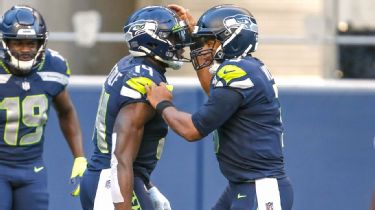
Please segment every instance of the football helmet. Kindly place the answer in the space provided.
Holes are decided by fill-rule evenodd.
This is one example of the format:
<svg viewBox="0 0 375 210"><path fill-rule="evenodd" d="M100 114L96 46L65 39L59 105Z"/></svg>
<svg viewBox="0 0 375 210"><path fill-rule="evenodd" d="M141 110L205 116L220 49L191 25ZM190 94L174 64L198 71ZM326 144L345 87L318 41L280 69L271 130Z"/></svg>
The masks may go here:
<svg viewBox="0 0 375 210"><path fill-rule="evenodd" d="M125 40L129 48L129 52L134 56L150 56L159 61L163 62L169 67L176 70L180 68L184 62L190 62L190 60L182 56L182 49L190 43L190 37L187 24L183 21L171 10L165 7L159 6L149 6L140 9L131 15L128 19L124 27Z"/></svg>
<svg viewBox="0 0 375 210"><path fill-rule="evenodd" d="M209 66L213 63L214 60L220 63L226 59L231 59L246 55L256 50L258 42L258 27L255 18L248 10L232 5L219 5L208 10L200 17L191 35L195 44L191 46L191 53L190 53L193 65L196 70ZM209 49L203 49L203 45L209 40L213 40L220 43L220 45L214 53L213 48ZM196 59L200 56L206 56L211 54L211 58L207 63L207 59L201 60L203 59Z"/></svg>
<svg viewBox="0 0 375 210"><path fill-rule="evenodd" d="M44 56L44 52L46 47L47 33L47 28L44 20L41 14L33 8L28 6L13 6L10 10L6 11L4 15L0 24L1 38L1 42L3 51L3 55L2 60L8 65L18 70L23 73L27 73L35 67L40 64ZM31 50L27 52L19 52L12 50L9 46L9 42L12 40L31 40L37 42L37 48L35 51ZM31 59L26 61L19 58L23 56L23 54L27 54Z"/></svg>

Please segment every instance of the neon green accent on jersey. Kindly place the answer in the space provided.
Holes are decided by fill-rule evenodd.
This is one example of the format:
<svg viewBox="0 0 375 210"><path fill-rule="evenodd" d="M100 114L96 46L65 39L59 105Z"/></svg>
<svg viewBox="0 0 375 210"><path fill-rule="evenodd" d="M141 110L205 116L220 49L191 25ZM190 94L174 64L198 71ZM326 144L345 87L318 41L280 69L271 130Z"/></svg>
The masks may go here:
<svg viewBox="0 0 375 210"><path fill-rule="evenodd" d="M219 138L218 131L216 130L214 130L213 133L214 150L215 153L218 153L219 149Z"/></svg>
<svg viewBox="0 0 375 210"><path fill-rule="evenodd" d="M146 92L145 87L146 85L151 86L149 85L155 84L151 79L144 77L136 77L132 78L125 82L130 86L130 87L139 92L142 94L145 94ZM166 85L167 89L172 92L173 90L173 85Z"/></svg>
<svg viewBox="0 0 375 210"><path fill-rule="evenodd" d="M174 26L173 25L172 31L175 32L180 31L183 27L181 25L177 24Z"/></svg>
<svg viewBox="0 0 375 210"><path fill-rule="evenodd" d="M67 75L71 75L71 70L68 62L65 62L67 67L66 73Z"/></svg>
<svg viewBox="0 0 375 210"><path fill-rule="evenodd" d="M139 200L136 195L134 191L133 190L132 201L132 210L142 210Z"/></svg>
<svg viewBox="0 0 375 210"><path fill-rule="evenodd" d="M0 60L0 65L9 75L10 73L10 71L9 70L3 62L3 61Z"/></svg>
<svg viewBox="0 0 375 210"><path fill-rule="evenodd" d="M97 144L99 150L103 153L109 153L108 145L106 141L107 137L106 132L106 115L108 103L110 96L108 93L106 93L104 88L103 88L97 112L95 124L96 132L94 135L96 134Z"/></svg>
<svg viewBox="0 0 375 210"><path fill-rule="evenodd" d="M162 155L165 143L165 138L161 138L160 140L159 138L159 141L157 149L156 157L159 161L161 157L161 155Z"/></svg>
<svg viewBox="0 0 375 210"><path fill-rule="evenodd" d="M41 61L38 65L37 71L40 71L44 66L45 62L46 58L45 60L46 56L46 54L45 53L43 54L42 63Z"/></svg>
<svg viewBox="0 0 375 210"><path fill-rule="evenodd" d="M227 84L233 79L236 79L246 75L247 73L241 68L237 66L233 65L226 65L219 69L218 73L217 71L217 76L220 78L224 79Z"/></svg>
<svg viewBox="0 0 375 210"><path fill-rule="evenodd" d="M126 82L131 88L132 88L137 91L141 93L141 94L145 94L146 93L145 86L147 85L149 86L155 83L150 79L145 77L135 77L130 79Z"/></svg>

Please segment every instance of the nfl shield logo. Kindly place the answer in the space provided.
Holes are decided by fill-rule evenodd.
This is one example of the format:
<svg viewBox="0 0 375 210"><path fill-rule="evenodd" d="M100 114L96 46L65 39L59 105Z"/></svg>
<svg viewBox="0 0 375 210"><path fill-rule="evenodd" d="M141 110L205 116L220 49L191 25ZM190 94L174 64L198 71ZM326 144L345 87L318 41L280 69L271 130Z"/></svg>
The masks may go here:
<svg viewBox="0 0 375 210"><path fill-rule="evenodd" d="M30 88L30 83L26 81L22 82L22 88L23 90L28 91Z"/></svg>
<svg viewBox="0 0 375 210"><path fill-rule="evenodd" d="M273 206L273 202L269 202L267 203L266 204L266 210L273 210L274 209Z"/></svg>
<svg viewBox="0 0 375 210"><path fill-rule="evenodd" d="M105 188L109 189L111 186L111 180L107 180L105 184Z"/></svg>

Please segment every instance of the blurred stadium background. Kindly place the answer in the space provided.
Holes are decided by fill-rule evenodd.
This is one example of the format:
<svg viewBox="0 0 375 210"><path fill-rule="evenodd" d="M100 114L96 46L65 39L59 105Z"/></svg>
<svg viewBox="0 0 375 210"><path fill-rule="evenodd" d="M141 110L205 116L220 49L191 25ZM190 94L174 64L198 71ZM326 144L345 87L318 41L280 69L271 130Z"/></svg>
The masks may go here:
<svg viewBox="0 0 375 210"><path fill-rule="evenodd" d="M275 76L306 76L323 78L358 77L375 77L375 55L369 55L368 51L374 53L375 37L370 35L374 34L375 28L375 2L370 0L273 0L221 0L220 3L234 3L248 8L257 19L260 29L260 46L255 55L263 59L270 68ZM148 5L166 5L172 3L180 4L188 8L195 17L199 17L202 12L220 2L212 0L199 1L175 0L111 0L110 2L98 0L63 1L51 0L0 0L0 11L3 12L14 4L19 3L28 4L37 8L44 15L50 31L49 42L49 47L59 50L69 61L75 75L99 75L106 74L117 60L127 53L126 47L123 41L122 28L128 16L138 8ZM182 71L167 73L178 76L195 74L187 64ZM349 53L340 53L340 49L347 47L355 48ZM350 60L340 62L341 55ZM346 69L350 65L356 68Z"/></svg>
<svg viewBox="0 0 375 210"><path fill-rule="evenodd" d="M207 0L203 1L193 0L109 0L63 0L0 0L1 14L15 4L26 4L37 8L44 16L50 32L48 47L59 51L69 62L73 73L71 89L73 101L77 107L84 132L86 153L90 155L91 149L90 140L101 82L117 60L128 53L123 41L122 28L128 16L138 8L149 5L165 5L176 3L188 8L195 17L199 17L202 12L217 4L232 3L245 7L251 11L256 18L260 29L260 42L258 51L253 55L260 58L268 65L280 87L286 133L285 137L287 170L295 186L295 210L369 209L371 195L375 185L375 155L374 150L375 116L375 60L375 0L253 0ZM171 132L165 151L165 155L155 172L154 180L170 200L175 210L204 210L209 208L220 194L226 182L219 171L211 149L211 140L193 144L186 143ZM45 158L49 166L50 206L52 210L79 209L79 201L68 196L70 190L67 181L72 161L56 122L56 117L52 115L46 131ZM188 111L194 111L205 99L193 78L195 73L190 65L185 65L181 71L168 71L166 75L173 76L172 82L176 85L176 104Z"/></svg>

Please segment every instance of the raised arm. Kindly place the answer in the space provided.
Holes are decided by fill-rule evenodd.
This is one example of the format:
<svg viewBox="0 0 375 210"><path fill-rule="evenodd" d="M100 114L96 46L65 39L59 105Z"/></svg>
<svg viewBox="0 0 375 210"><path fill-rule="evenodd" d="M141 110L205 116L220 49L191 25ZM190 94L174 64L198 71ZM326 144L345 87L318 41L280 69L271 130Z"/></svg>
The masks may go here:
<svg viewBox="0 0 375 210"><path fill-rule="evenodd" d="M171 4L167 6L169 8L175 12L180 18L186 22L189 27L189 30L192 35L195 27L197 22L191 14L188 9L176 4ZM205 92L208 96L209 95L210 87L210 82L212 78L212 74L209 71L209 67L204 67L196 71L196 73L199 80L202 88ZM197 57L197 59L203 60L206 58L204 57ZM201 61L202 64L205 61ZM193 36L193 40L194 42L194 38ZM192 46L191 49L192 51Z"/></svg>

